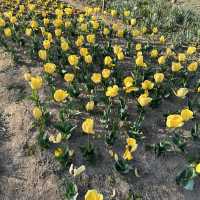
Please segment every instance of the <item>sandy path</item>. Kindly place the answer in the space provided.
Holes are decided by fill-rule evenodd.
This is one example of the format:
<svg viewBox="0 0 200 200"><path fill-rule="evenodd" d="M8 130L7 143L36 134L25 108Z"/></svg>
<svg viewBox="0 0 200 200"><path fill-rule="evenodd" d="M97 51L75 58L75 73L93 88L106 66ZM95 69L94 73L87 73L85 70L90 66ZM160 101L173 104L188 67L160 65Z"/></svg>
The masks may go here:
<svg viewBox="0 0 200 200"><path fill-rule="evenodd" d="M36 147L34 155L28 155L29 148L34 147L35 142L34 137L35 133L31 130L31 122L32 118L29 110L30 108L30 103L25 98L28 90L26 84L23 80L23 74L26 70L26 66L14 66L9 54L6 54L2 49L0 52L0 114L1 112L0 121L0 199L3 200L52 200L59 200L57 185L57 179L52 170L48 168L48 163L51 162L48 153L41 153Z"/></svg>

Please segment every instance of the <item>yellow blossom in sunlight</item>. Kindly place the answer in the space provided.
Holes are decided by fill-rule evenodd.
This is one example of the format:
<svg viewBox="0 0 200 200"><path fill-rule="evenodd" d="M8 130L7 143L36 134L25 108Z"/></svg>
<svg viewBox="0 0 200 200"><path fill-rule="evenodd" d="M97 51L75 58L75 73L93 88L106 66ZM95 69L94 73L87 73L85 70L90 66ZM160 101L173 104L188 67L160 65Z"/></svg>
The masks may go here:
<svg viewBox="0 0 200 200"><path fill-rule="evenodd" d="M183 121L187 121L193 118L193 113L190 109L186 108L181 111L181 116L183 120Z"/></svg>
<svg viewBox="0 0 200 200"><path fill-rule="evenodd" d="M103 200L103 195L102 194L97 192L97 191L93 189L94 190L88 190L85 196L85 200Z"/></svg>
<svg viewBox="0 0 200 200"><path fill-rule="evenodd" d="M142 82L142 88L145 90L149 90L153 89L154 85L154 83L148 80L144 80L146 81Z"/></svg>
<svg viewBox="0 0 200 200"><path fill-rule="evenodd" d="M55 101L59 102L63 102L69 95L67 92L61 89L59 89L55 91L54 96Z"/></svg>
<svg viewBox="0 0 200 200"><path fill-rule="evenodd" d="M46 63L44 66L44 71L49 74L53 74L54 73L56 69L56 65L53 63Z"/></svg>
<svg viewBox="0 0 200 200"><path fill-rule="evenodd" d="M93 44L95 43L95 35L94 34L90 34L89 36L88 34L86 38L88 43Z"/></svg>
<svg viewBox="0 0 200 200"><path fill-rule="evenodd" d="M157 58L158 56L158 50L157 49L153 49L150 53L150 56L153 58Z"/></svg>
<svg viewBox="0 0 200 200"><path fill-rule="evenodd" d="M61 48L63 51L67 51L69 49L69 45L68 42L64 41L61 41Z"/></svg>
<svg viewBox="0 0 200 200"><path fill-rule="evenodd" d="M177 72L181 70L183 68L180 62L172 62L172 70L173 72Z"/></svg>
<svg viewBox="0 0 200 200"><path fill-rule="evenodd" d="M123 81L124 84L126 88L128 88L132 86L133 86L134 80L132 76L127 76Z"/></svg>
<svg viewBox="0 0 200 200"><path fill-rule="evenodd" d="M90 64L91 64L93 60L91 55L88 55L84 56L84 59L85 63Z"/></svg>
<svg viewBox="0 0 200 200"><path fill-rule="evenodd" d="M161 36L160 39L159 39L161 44L163 44L167 41L166 40L164 36Z"/></svg>
<svg viewBox="0 0 200 200"><path fill-rule="evenodd" d="M39 120L42 116L42 112L40 108L39 107L35 107L33 110L33 115L36 120Z"/></svg>
<svg viewBox="0 0 200 200"><path fill-rule="evenodd" d="M37 29L38 28L38 24L37 21L33 20L30 22L31 29L32 28L33 29Z"/></svg>
<svg viewBox="0 0 200 200"><path fill-rule="evenodd" d="M196 173L200 174L200 163L198 163L195 167L195 169Z"/></svg>
<svg viewBox="0 0 200 200"><path fill-rule="evenodd" d="M46 60L47 58L47 54L46 50L39 50L38 55L41 60Z"/></svg>
<svg viewBox="0 0 200 200"><path fill-rule="evenodd" d="M111 66L113 61L112 62L112 58L110 56L106 56L104 59L104 64L108 66Z"/></svg>
<svg viewBox="0 0 200 200"><path fill-rule="evenodd" d="M154 34L158 33L158 28L156 27L155 26L152 30L152 31Z"/></svg>
<svg viewBox="0 0 200 200"><path fill-rule="evenodd" d="M91 80L96 84L101 83L101 73L93 73L91 77Z"/></svg>
<svg viewBox="0 0 200 200"><path fill-rule="evenodd" d="M179 53L178 56L178 61L181 62L185 62L186 58L186 55L183 53Z"/></svg>
<svg viewBox="0 0 200 200"><path fill-rule="evenodd" d="M198 93L200 93L200 87L198 87L197 90Z"/></svg>
<svg viewBox="0 0 200 200"><path fill-rule="evenodd" d="M115 10L111 10L111 14L114 18L117 14L117 11Z"/></svg>
<svg viewBox="0 0 200 200"><path fill-rule="evenodd" d="M113 50L115 55L120 54L118 53L122 52L122 47L118 45L114 45Z"/></svg>
<svg viewBox="0 0 200 200"><path fill-rule="evenodd" d="M102 77L105 79L109 78L111 73L111 70L110 69L106 69L106 68L102 70Z"/></svg>
<svg viewBox="0 0 200 200"><path fill-rule="evenodd" d="M137 51L139 51L143 48L142 47L141 43L137 43L135 47L136 52Z"/></svg>
<svg viewBox="0 0 200 200"><path fill-rule="evenodd" d="M2 18L0 18L0 27L4 27L5 25L6 24L4 19Z"/></svg>
<svg viewBox="0 0 200 200"><path fill-rule="evenodd" d="M151 103L152 99L152 98L149 97L148 94L144 93L146 94L141 94L138 98L137 100L140 105L140 106L144 107L149 105Z"/></svg>
<svg viewBox="0 0 200 200"><path fill-rule="evenodd" d="M54 150L54 155L57 159L58 158L62 156L63 156L64 152L62 148L58 147Z"/></svg>
<svg viewBox="0 0 200 200"><path fill-rule="evenodd" d="M140 67L145 67L143 68L147 67L146 63L144 63L144 60L142 55L141 55L137 56L137 57L135 61L136 65Z"/></svg>
<svg viewBox="0 0 200 200"><path fill-rule="evenodd" d="M127 138L127 144L126 148L129 148L130 152L135 152L138 146L137 142L135 138Z"/></svg>
<svg viewBox="0 0 200 200"><path fill-rule="evenodd" d="M154 79L156 83L160 83L163 82L164 78L164 74L162 73L155 73L154 75Z"/></svg>
<svg viewBox="0 0 200 200"><path fill-rule="evenodd" d="M32 34L32 29L30 28L26 28L25 32L26 36L30 37Z"/></svg>
<svg viewBox="0 0 200 200"><path fill-rule="evenodd" d="M158 62L160 66L161 65L165 64L166 60L166 56L161 56L158 58Z"/></svg>
<svg viewBox="0 0 200 200"><path fill-rule="evenodd" d="M124 13L125 18L126 17L130 16L130 12L131 13L129 10L125 10Z"/></svg>
<svg viewBox="0 0 200 200"><path fill-rule="evenodd" d="M136 29L132 30L132 36L135 37L139 36L140 35L140 31Z"/></svg>
<svg viewBox="0 0 200 200"><path fill-rule="evenodd" d="M7 37L11 37L12 35L12 30L9 28L5 28L4 31L4 35Z"/></svg>
<svg viewBox="0 0 200 200"><path fill-rule="evenodd" d="M129 161L133 159L133 157L130 151L128 150L130 149L125 149L125 151L123 155L123 159L125 160L129 160Z"/></svg>
<svg viewBox="0 0 200 200"><path fill-rule="evenodd" d="M84 120L82 124L82 129L84 133L89 134L94 134L94 120L92 118L88 118Z"/></svg>
<svg viewBox="0 0 200 200"><path fill-rule="evenodd" d="M189 46L186 53L189 55L193 55L192 54L196 53L197 48L195 47L190 46L190 48Z"/></svg>
<svg viewBox="0 0 200 200"><path fill-rule="evenodd" d="M44 39L43 44L44 49L49 49L51 44L49 40L45 40Z"/></svg>
<svg viewBox="0 0 200 200"><path fill-rule="evenodd" d="M77 55L72 55L68 56L68 61L71 66L77 66L78 64L79 59Z"/></svg>
<svg viewBox="0 0 200 200"><path fill-rule="evenodd" d="M80 54L81 56L85 56L89 54L88 49L86 48L82 48L84 47L80 48Z"/></svg>
<svg viewBox="0 0 200 200"><path fill-rule="evenodd" d="M79 47L83 45L84 41L84 37L83 36L79 36L77 40L75 42L76 46Z"/></svg>
<svg viewBox="0 0 200 200"><path fill-rule="evenodd" d="M197 71L198 66L198 62L193 62L187 66L188 71L193 72Z"/></svg>
<svg viewBox="0 0 200 200"><path fill-rule="evenodd" d="M87 103L85 107L86 110L88 111L92 111L93 110L95 105L94 101L91 101L87 102Z"/></svg>
<svg viewBox="0 0 200 200"><path fill-rule="evenodd" d="M31 87L33 90L37 90L41 88L43 83L42 77L38 76L34 77L31 77L30 83Z"/></svg>
<svg viewBox="0 0 200 200"><path fill-rule="evenodd" d="M53 143L60 143L62 140L62 134L60 133L56 134L51 134L49 137L49 141Z"/></svg>
<svg viewBox="0 0 200 200"><path fill-rule="evenodd" d="M167 118L166 125L168 128L176 128L180 127L184 125L183 118L182 119L181 115L175 114L171 115L170 114Z"/></svg>
<svg viewBox="0 0 200 200"><path fill-rule="evenodd" d="M131 18L130 24L133 26L135 26L137 22L137 21L134 17L132 20Z"/></svg>
<svg viewBox="0 0 200 200"><path fill-rule="evenodd" d="M176 96L184 99L188 93L190 91L186 88L180 88L175 92L174 92Z"/></svg>
<svg viewBox="0 0 200 200"><path fill-rule="evenodd" d="M64 80L67 82L72 82L74 79L75 75L72 73L66 73L64 76Z"/></svg>
<svg viewBox="0 0 200 200"><path fill-rule="evenodd" d="M110 31L108 28L104 28L103 30L103 34L106 35L107 35L111 32Z"/></svg>
<svg viewBox="0 0 200 200"><path fill-rule="evenodd" d="M118 60L124 60L124 53L123 52L119 52L117 55Z"/></svg>
<svg viewBox="0 0 200 200"><path fill-rule="evenodd" d="M119 89L120 88L116 85L111 86L107 87L106 94L106 96L110 97L114 97L118 95Z"/></svg>

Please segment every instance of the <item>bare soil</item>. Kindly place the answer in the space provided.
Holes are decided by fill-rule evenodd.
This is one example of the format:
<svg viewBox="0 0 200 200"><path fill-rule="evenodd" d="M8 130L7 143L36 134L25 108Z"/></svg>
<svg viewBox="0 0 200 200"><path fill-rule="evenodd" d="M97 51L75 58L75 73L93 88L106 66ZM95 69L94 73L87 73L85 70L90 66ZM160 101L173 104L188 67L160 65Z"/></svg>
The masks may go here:
<svg viewBox="0 0 200 200"><path fill-rule="evenodd" d="M31 103L25 98L29 93L29 89L23 78L23 73L29 70L34 72L36 69L27 67L26 65L19 66L14 64L11 56L2 49L0 51L0 200L62 200L62 195L59 188L60 184L60 175L67 175L68 172L59 172L56 164L50 152L41 151L37 146L35 138L36 134L34 129L32 129ZM159 158L155 158L154 154L146 151L143 146L139 148L135 156L134 164L139 170L140 177L136 177L132 174L125 176L120 175L113 167L112 161L107 152L101 152L102 156L102 160L97 163L96 166L87 166L87 171L75 180L79 189L80 195L77 200L83 200L84 195L88 188L94 188L105 194L105 200L109 200L115 188L117 196L112 199L119 200L126 200L130 189L134 193L140 193L144 200L199 200L200 192L199 188L200 184L198 181L193 192L186 191L177 186L174 179L178 172L183 169L186 162L181 155L170 154ZM167 102L158 110L152 111L151 115L147 117L147 121L144 128L149 141L159 140L163 135L163 127L160 118L165 111L166 107L174 110L174 104L178 102ZM72 138L71 142L78 155L80 152L79 147L84 141L83 135L78 145L76 138ZM77 164L82 164L78 157ZM190 1L192 2L199 3L198 0ZM101 151L101 142L98 146ZM81 137L81 135L76 135L76 137ZM69 0L70 3L75 3ZM80 3L79 7L82 7Z"/></svg>

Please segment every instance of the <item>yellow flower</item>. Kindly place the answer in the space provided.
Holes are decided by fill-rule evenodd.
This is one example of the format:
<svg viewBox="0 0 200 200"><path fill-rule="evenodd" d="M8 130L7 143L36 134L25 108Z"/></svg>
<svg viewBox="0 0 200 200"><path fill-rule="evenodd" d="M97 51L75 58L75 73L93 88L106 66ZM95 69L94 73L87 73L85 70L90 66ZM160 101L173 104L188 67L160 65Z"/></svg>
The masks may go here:
<svg viewBox="0 0 200 200"><path fill-rule="evenodd" d="M96 21L91 21L91 23L93 27L93 29L98 29L99 27L99 23L95 20Z"/></svg>
<svg viewBox="0 0 200 200"><path fill-rule="evenodd" d="M104 59L104 64L108 66L111 66L113 61L112 62L112 58L110 56L106 56Z"/></svg>
<svg viewBox="0 0 200 200"><path fill-rule="evenodd" d="M67 51L69 48L69 44L67 43L69 42L63 41L61 43L61 48L63 51Z"/></svg>
<svg viewBox="0 0 200 200"><path fill-rule="evenodd" d="M153 49L150 54L151 57L154 58L158 57L158 50L157 49Z"/></svg>
<svg viewBox="0 0 200 200"><path fill-rule="evenodd" d="M140 35L140 31L136 29L132 30L132 36L135 37L139 36Z"/></svg>
<svg viewBox="0 0 200 200"><path fill-rule="evenodd" d="M55 28L59 28L62 24L63 23L62 19L58 18L54 20L53 23L55 27Z"/></svg>
<svg viewBox="0 0 200 200"><path fill-rule="evenodd" d="M86 48L80 48L80 54L81 56L85 56L89 54L88 49Z"/></svg>
<svg viewBox="0 0 200 200"><path fill-rule="evenodd" d="M31 77L31 79L30 84L32 89L36 90L41 88L43 83L43 81L41 77L39 76L35 76L37 77Z"/></svg>
<svg viewBox="0 0 200 200"><path fill-rule="evenodd" d="M130 22L132 26L135 26L137 22L137 21L134 17L133 20L132 18Z"/></svg>
<svg viewBox="0 0 200 200"><path fill-rule="evenodd" d="M70 8L68 7L64 9L65 13L70 16L70 14L71 16L73 12L73 8Z"/></svg>
<svg viewBox="0 0 200 200"><path fill-rule="evenodd" d="M93 60L91 55L88 55L84 56L84 59L85 63L90 64L91 64Z"/></svg>
<svg viewBox="0 0 200 200"><path fill-rule="evenodd" d="M57 135L53 134L49 136L49 141L53 143L60 143L62 140L62 134L60 133L56 134Z"/></svg>
<svg viewBox="0 0 200 200"><path fill-rule="evenodd" d="M124 13L125 18L126 17L130 16L130 11L129 10L125 10Z"/></svg>
<svg viewBox="0 0 200 200"><path fill-rule="evenodd" d="M118 60L124 60L124 53L123 52L119 52L117 55Z"/></svg>
<svg viewBox="0 0 200 200"><path fill-rule="evenodd" d="M111 32L110 31L108 28L104 28L103 30L103 34L106 35L107 35Z"/></svg>
<svg viewBox="0 0 200 200"><path fill-rule="evenodd" d="M183 121L187 121L193 118L193 112L187 108L183 109L181 112L181 116L183 120Z"/></svg>
<svg viewBox="0 0 200 200"><path fill-rule="evenodd" d="M33 110L33 115L35 119L39 120L42 116L42 112L40 108L39 107L35 107Z"/></svg>
<svg viewBox="0 0 200 200"><path fill-rule="evenodd" d="M116 55L121 52L122 52L122 47L119 45L114 45L113 50L114 54Z"/></svg>
<svg viewBox="0 0 200 200"><path fill-rule="evenodd" d="M191 47L193 46L189 47L188 46L187 53L189 55L191 55L195 53L197 49L195 48L197 47Z"/></svg>
<svg viewBox="0 0 200 200"><path fill-rule="evenodd" d="M124 30L120 30L120 28L117 32L117 36L121 38L124 36Z"/></svg>
<svg viewBox="0 0 200 200"><path fill-rule="evenodd" d="M159 39L161 44L164 44L166 40L164 36L161 36L160 39Z"/></svg>
<svg viewBox="0 0 200 200"><path fill-rule="evenodd" d="M148 80L144 80L146 81L142 82L142 88L145 90L149 90L153 89L154 85L154 83Z"/></svg>
<svg viewBox="0 0 200 200"><path fill-rule="evenodd" d="M172 70L173 72L177 72L181 70L182 68L182 67L181 63L177 62L172 62Z"/></svg>
<svg viewBox="0 0 200 200"><path fill-rule="evenodd" d="M200 163L198 163L195 168L195 170L199 175L200 171Z"/></svg>
<svg viewBox="0 0 200 200"><path fill-rule="evenodd" d="M62 32L62 30L60 29L55 29L55 34L57 37L61 36Z"/></svg>
<svg viewBox="0 0 200 200"><path fill-rule="evenodd" d="M188 93L189 92L187 88L180 88L175 92L174 92L176 96L181 98L185 98Z"/></svg>
<svg viewBox="0 0 200 200"><path fill-rule="evenodd" d="M4 19L0 18L0 27L4 27L5 25L6 24Z"/></svg>
<svg viewBox="0 0 200 200"><path fill-rule="evenodd" d="M68 60L69 64L73 66L77 66L79 59L77 55L70 55L69 57L68 55Z"/></svg>
<svg viewBox="0 0 200 200"><path fill-rule="evenodd" d="M50 22L51 21L47 18L44 18L43 20L44 26L47 26Z"/></svg>
<svg viewBox="0 0 200 200"><path fill-rule="evenodd" d="M152 99L152 98L149 97L148 94L141 94L138 98L137 100L140 105L140 106L145 107L143 106L147 106L151 103Z"/></svg>
<svg viewBox="0 0 200 200"><path fill-rule="evenodd" d="M158 33L158 28L156 27L155 26L152 30L152 32L155 33L153 34Z"/></svg>
<svg viewBox="0 0 200 200"><path fill-rule="evenodd" d="M109 78L111 73L111 70L110 69L106 69L106 68L102 70L102 77L105 79Z"/></svg>
<svg viewBox="0 0 200 200"><path fill-rule="evenodd" d="M67 97L70 95L65 91L61 89L59 89L55 91L54 96L55 101L60 102L64 101L66 98Z"/></svg>
<svg viewBox="0 0 200 200"><path fill-rule="evenodd" d="M126 148L129 148L130 152L135 152L138 146L137 142L135 138L128 138L127 140L127 144Z"/></svg>
<svg viewBox="0 0 200 200"><path fill-rule="evenodd" d="M86 118L82 124L82 129L84 133L89 134L94 134L94 120L91 118L87 118L87 120Z"/></svg>
<svg viewBox="0 0 200 200"><path fill-rule="evenodd" d="M26 73L24 74L24 78L26 81L30 81L31 79L31 74L30 73Z"/></svg>
<svg viewBox="0 0 200 200"><path fill-rule="evenodd" d="M77 47L79 47L83 45L84 41L84 37L83 36L79 36L75 43Z"/></svg>
<svg viewBox="0 0 200 200"><path fill-rule="evenodd" d="M56 69L56 65L53 63L46 63L44 66L44 70L46 73L53 74L54 73Z"/></svg>
<svg viewBox="0 0 200 200"><path fill-rule="evenodd" d="M133 85L134 80L132 76L127 76L123 81L123 82L125 86L125 87L129 87Z"/></svg>
<svg viewBox="0 0 200 200"><path fill-rule="evenodd" d="M85 196L85 200L103 200L103 195L99 193L95 190L94 189L92 190L88 190Z"/></svg>
<svg viewBox="0 0 200 200"><path fill-rule="evenodd" d="M85 107L86 110L88 111L92 111L93 110L95 105L94 101L91 101L87 102L87 103Z"/></svg>
<svg viewBox="0 0 200 200"><path fill-rule="evenodd" d="M140 67L145 67L143 68L147 67L146 63L144 63L144 60L142 55L138 55L135 61L136 65Z"/></svg>
<svg viewBox="0 0 200 200"><path fill-rule="evenodd" d="M31 28L33 29L37 29L38 25L38 23L34 20L32 20L30 24Z"/></svg>
<svg viewBox="0 0 200 200"><path fill-rule="evenodd" d="M158 59L158 63L161 65L165 64L166 60L166 57L164 56L160 56Z"/></svg>
<svg viewBox="0 0 200 200"><path fill-rule="evenodd" d="M30 28L26 28L25 32L26 36L30 37L32 34L32 29Z"/></svg>
<svg viewBox="0 0 200 200"><path fill-rule="evenodd" d="M10 28L5 28L4 31L4 35L7 37L11 37L12 36L12 32Z"/></svg>
<svg viewBox="0 0 200 200"><path fill-rule="evenodd" d="M58 147L54 150L54 156L58 158L62 156L63 156L64 152L62 148Z"/></svg>
<svg viewBox="0 0 200 200"><path fill-rule="evenodd" d="M198 93L200 93L200 87L198 87L197 90Z"/></svg>
<svg viewBox="0 0 200 200"><path fill-rule="evenodd" d="M106 95L106 96L110 97L114 97L118 95L119 89L120 88L116 85L112 85L114 86L110 86L107 88Z"/></svg>
<svg viewBox="0 0 200 200"><path fill-rule="evenodd" d="M137 43L135 47L136 52L137 51L139 51L143 48L142 47L141 43Z"/></svg>
<svg viewBox="0 0 200 200"><path fill-rule="evenodd" d="M184 62L186 59L186 55L183 53L179 53L178 56L178 61L180 62Z"/></svg>
<svg viewBox="0 0 200 200"><path fill-rule="evenodd" d="M175 114L171 115L170 114L167 118L166 125L168 128L176 128L180 127L184 125L183 121L183 117L182 119L181 115Z"/></svg>
<svg viewBox="0 0 200 200"><path fill-rule="evenodd" d="M162 73L157 73L155 74L154 75L154 79L156 83L160 83L163 82L164 78L164 74Z"/></svg>
<svg viewBox="0 0 200 200"><path fill-rule="evenodd" d="M86 32L88 28L86 23L82 23L80 26L80 30L84 32Z"/></svg>
<svg viewBox="0 0 200 200"><path fill-rule="evenodd" d="M66 73L64 76L64 80L67 82L72 82L74 80L74 76L76 76L72 73Z"/></svg>
<svg viewBox="0 0 200 200"><path fill-rule="evenodd" d="M12 24L16 24L17 20L18 19L14 16L13 15L10 19L10 21Z"/></svg>
<svg viewBox="0 0 200 200"><path fill-rule="evenodd" d="M198 62L192 62L192 63L188 65L187 69L189 70L187 71L194 72L197 70L198 66Z"/></svg>
<svg viewBox="0 0 200 200"><path fill-rule="evenodd" d="M46 60L47 58L47 54L46 50L39 50L38 54L40 59L42 60Z"/></svg>
<svg viewBox="0 0 200 200"><path fill-rule="evenodd" d="M115 10L111 10L111 14L114 18L117 14L117 11Z"/></svg>
<svg viewBox="0 0 200 200"><path fill-rule="evenodd" d="M86 38L88 43L94 44L95 42L95 35L94 34L90 34L89 36L88 34Z"/></svg>
<svg viewBox="0 0 200 200"><path fill-rule="evenodd" d="M51 45L50 41L49 40L45 40L44 39L43 44L44 49L49 49Z"/></svg>
<svg viewBox="0 0 200 200"><path fill-rule="evenodd" d="M99 84L97 83L101 83L101 73L93 73L91 77L91 79L94 83Z"/></svg>
<svg viewBox="0 0 200 200"><path fill-rule="evenodd" d="M130 151L128 150L130 149L126 149L124 153L123 158L125 160L129 160L129 161L133 159L133 157Z"/></svg>

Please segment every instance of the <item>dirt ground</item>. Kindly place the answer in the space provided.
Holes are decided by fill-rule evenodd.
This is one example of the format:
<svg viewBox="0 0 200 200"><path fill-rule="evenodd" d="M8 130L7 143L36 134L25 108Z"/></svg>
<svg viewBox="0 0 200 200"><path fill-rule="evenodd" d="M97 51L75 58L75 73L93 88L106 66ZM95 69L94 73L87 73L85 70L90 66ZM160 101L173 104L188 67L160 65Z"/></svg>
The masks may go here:
<svg viewBox="0 0 200 200"><path fill-rule="evenodd" d="M11 56L2 49L0 49L0 200L61 200L62 196L59 187L60 183L59 174L57 171L57 166L50 152L40 151L35 144L35 138L36 134L32 128L32 117L30 111L30 102L26 99L29 89L26 83L23 79L23 75L28 69L27 65L15 66ZM111 160L106 153L102 153L103 160L93 167L87 166L88 170L80 177L76 181L78 186L80 195L78 200L83 200L84 193L89 188L93 188L97 189L108 196L112 195L113 189L116 189L117 194L115 200L126 200L130 189L134 193L140 193L144 200L200 200L200 191L199 189L200 183L197 184L193 192L186 191L177 186L174 179L177 174L185 166L185 161L181 156L175 155L168 155L159 158L155 158L154 154L147 151L141 146L134 157L138 158L134 161L139 170L140 177L136 177L132 174L128 176L123 176L112 169ZM158 121L160 113L156 110L154 114L158 117L152 118L149 117L150 121L145 126L148 135L152 135L160 131L162 127L161 121ZM161 113L166 106L173 106L174 102L169 102L160 108ZM186 1L186 4L194 5L199 2L197 0ZM72 144L75 143L75 139L72 138ZM60 173L67 175L67 172ZM31 71L36 71L32 67ZM153 140L156 138L148 137ZM110 198L104 200L110 200Z"/></svg>

